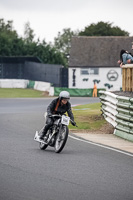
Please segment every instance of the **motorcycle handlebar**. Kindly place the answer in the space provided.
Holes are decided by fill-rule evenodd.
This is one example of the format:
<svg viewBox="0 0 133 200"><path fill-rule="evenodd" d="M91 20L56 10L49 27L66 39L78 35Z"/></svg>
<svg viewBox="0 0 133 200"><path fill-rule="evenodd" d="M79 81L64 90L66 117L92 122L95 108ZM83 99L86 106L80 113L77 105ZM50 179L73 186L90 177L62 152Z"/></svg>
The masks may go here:
<svg viewBox="0 0 133 200"><path fill-rule="evenodd" d="M48 117L57 117L61 118L61 115L53 114L55 115L51 115L49 116L48 114Z"/></svg>
<svg viewBox="0 0 133 200"><path fill-rule="evenodd" d="M63 116L56 114L52 115L48 117L57 117L61 118ZM74 126L78 127L76 123L75 121L74 123L74 121L70 119L70 120L74 125Z"/></svg>

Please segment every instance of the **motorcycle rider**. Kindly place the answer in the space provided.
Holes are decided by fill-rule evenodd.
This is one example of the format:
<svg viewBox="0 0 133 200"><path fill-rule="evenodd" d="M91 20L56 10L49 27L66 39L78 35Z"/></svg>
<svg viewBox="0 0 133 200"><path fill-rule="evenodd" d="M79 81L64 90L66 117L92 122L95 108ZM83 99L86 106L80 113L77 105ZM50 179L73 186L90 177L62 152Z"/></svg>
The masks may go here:
<svg viewBox="0 0 133 200"><path fill-rule="evenodd" d="M71 109L71 105L69 101L70 97L70 96L69 92L65 91L61 91L63 92L60 92L59 97L55 99L51 102L47 108L47 113L46 124L44 128L43 129L42 133L40 137L41 140L43 140L49 128L53 125L54 121L52 117L52 114L59 114L63 115L66 111L68 114L68 115L73 122L70 123L74 126L77 124L74 121L74 117Z"/></svg>

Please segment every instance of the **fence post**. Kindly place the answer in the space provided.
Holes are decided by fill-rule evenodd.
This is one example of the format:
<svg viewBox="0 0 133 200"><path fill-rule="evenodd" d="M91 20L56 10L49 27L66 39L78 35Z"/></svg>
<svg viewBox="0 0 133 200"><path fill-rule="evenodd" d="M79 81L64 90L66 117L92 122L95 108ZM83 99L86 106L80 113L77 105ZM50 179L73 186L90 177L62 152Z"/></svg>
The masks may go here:
<svg viewBox="0 0 133 200"><path fill-rule="evenodd" d="M126 91L126 68L123 68L122 71L122 90L125 91Z"/></svg>
<svg viewBox="0 0 133 200"><path fill-rule="evenodd" d="M122 89L125 93L125 91L128 92L129 90L129 92L133 91L133 64L125 64L127 65L123 65L122 68Z"/></svg>

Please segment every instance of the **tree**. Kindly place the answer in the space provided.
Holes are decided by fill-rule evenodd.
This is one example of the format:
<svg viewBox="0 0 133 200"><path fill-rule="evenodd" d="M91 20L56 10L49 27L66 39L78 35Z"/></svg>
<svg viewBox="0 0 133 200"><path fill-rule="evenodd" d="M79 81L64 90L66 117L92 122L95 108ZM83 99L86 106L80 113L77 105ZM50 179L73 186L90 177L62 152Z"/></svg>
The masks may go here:
<svg viewBox="0 0 133 200"><path fill-rule="evenodd" d="M64 66L66 65L66 63L62 53L57 50L56 48L51 45L46 43L44 39L43 42L40 42L39 39L36 41L34 41L34 31L30 28L30 24L28 21L25 25L24 38L19 37L17 33L13 28L13 21L9 21L5 22L4 19L0 19L0 56L38 56L44 63L55 64L60 64Z"/></svg>
<svg viewBox="0 0 133 200"><path fill-rule="evenodd" d="M13 21L12 20L8 20L7 23L5 22L3 18L1 19L0 20L0 32L8 32L13 33L17 35L16 31L13 30Z"/></svg>
<svg viewBox="0 0 133 200"><path fill-rule="evenodd" d="M54 38L54 48L58 51L62 53L65 61L67 66L68 63L68 59L70 51L71 44L71 40L72 36L78 35L78 31L76 32L75 30L75 32L70 29L71 28L66 28L65 30L64 28L62 33L60 32L58 32L58 36Z"/></svg>
<svg viewBox="0 0 133 200"><path fill-rule="evenodd" d="M30 22L26 22L24 26L24 39L26 43L32 43L34 39L35 33L34 35L34 31L35 30L31 29L30 24Z"/></svg>
<svg viewBox="0 0 133 200"><path fill-rule="evenodd" d="M38 43L36 47L36 49L33 53L34 56L38 56L44 63L55 64L62 64L60 65L66 66L65 59L64 61L63 55L62 53L58 51L52 46L51 45L46 43L44 39L42 42L43 43Z"/></svg>
<svg viewBox="0 0 133 200"><path fill-rule="evenodd" d="M13 28L13 21L9 21L5 22L4 19L0 19L0 55L5 56L10 56L14 54L18 54L19 46L17 45L17 49L16 47L16 43L17 44L19 44L19 40L17 33ZM22 49L22 44L21 42L20 46ZM22 40L21 38L20 40L22 43Z"/></svg>
<svg viewBox="0 0 133 200"><path fill-rule="evenodd" d="M112 26L113 23L105 22L99 21L101 22L96 23L98 24L93 24L95 23L90 24L90 26L85 27L84 31L79 32L79 35L82 36L129 36L129 33L123 30L122 30L117 26Z"/></svg>

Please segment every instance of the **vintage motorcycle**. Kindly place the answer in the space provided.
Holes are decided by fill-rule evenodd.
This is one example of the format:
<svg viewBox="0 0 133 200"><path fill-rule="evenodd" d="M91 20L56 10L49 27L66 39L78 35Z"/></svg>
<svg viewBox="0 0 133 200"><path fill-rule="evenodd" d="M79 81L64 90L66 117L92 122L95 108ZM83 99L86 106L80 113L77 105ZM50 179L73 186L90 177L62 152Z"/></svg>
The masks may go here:
<svg viewBox="0 0 133 200"><path fill-rule="evenodd" d="M54 120L53 126L48 130L46 136L45 134L44 140L40 140L39 137L43 129L43 128L38 132L37 130L34 139L35 141L39 142L39 146L41 150L45 150L48 146L54 147L54 149L56 153L60 153L63 149L66 143L68 136L69 131L68 126L70 121L77 127L76 123L69 118L68 116L64 115L59 115L55 114L51 116ZM46 116L45 117L46 119Z"/></svg>

